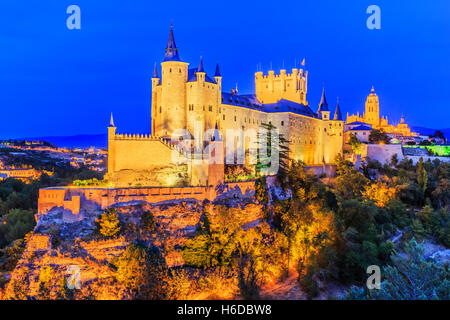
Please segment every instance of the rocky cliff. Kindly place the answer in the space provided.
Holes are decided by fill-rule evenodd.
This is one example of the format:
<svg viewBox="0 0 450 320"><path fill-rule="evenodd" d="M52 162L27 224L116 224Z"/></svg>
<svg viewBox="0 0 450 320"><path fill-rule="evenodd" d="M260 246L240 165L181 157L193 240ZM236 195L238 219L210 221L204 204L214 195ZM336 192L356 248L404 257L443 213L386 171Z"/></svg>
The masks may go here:
<svg viewBox="0 0 450 320"><path fill-rule="evenodd" d="M194 236L197 227L202 218L204 203L194 200L183 201L178 200L151 204L143 202L129 202L116 207L119 217L121 228L119 236L107 240L96 231L96 219L103 212L96 208L75 215L60 207L52 209L45 215L39 215L36 227L27 242L25 250L5 288L3 299L131 299L135 297L117 279L111 261L122 254L129 243L138 240L155 245L160 249L169 268L176 268L184 265L181 249L185 241ZM236 211L236 219L246 228L256 226L262 216L261 206L253 203L253 198L236 193L231 193L221 196L214 204L207 203L213 219L216 209L222 202L242 209ZM155 219L156 228L150 232L141 224L141 216L146 212L151 212ZM71 280L78 290L67 290L67 285Z"/></svg>

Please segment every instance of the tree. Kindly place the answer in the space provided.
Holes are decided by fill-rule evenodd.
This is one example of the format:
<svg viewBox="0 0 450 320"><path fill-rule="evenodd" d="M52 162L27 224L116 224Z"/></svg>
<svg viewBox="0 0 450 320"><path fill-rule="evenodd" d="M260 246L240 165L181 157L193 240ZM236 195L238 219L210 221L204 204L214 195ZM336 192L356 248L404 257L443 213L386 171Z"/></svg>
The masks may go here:
<svg viewBox="0 0 450 320"><path fill-rule="evenodd" d="M372 129L369 136L369 143L374 144L388 144L390 143L390 139L389 137L384 131L376 129Z"/></svg>
<svg viewBox="0 0 450 320"><path fill-rule="evenodd" d="M277 176L280 182L284 185L284 178L289 167L289 143L282 134L275 134L276 127L270 123L262 123L260 126L260 130L257 134L257 148L256 152L257 158L256 171L259 176L260 174L272 166L277 164L269 162L274 153L278 153L279 157ZM266 159L259 152L264 149L266 149ZM265 130L265 135L260 133Z"/></svg>
<svg viewBox="0 0 450 320"><path fill-rule="evenodd" d="M361 154L362 150L362 143L354 134L350 134L349 144L354 154Z"/></svg>
<svg viewBox="0 0 450 320"><path fill-rule="evenodd" d="M119 232L121 228L120 226L120 222L118 218L118 214L115 208L108 208L101 215L97 220L98 229L101 234L106 237L112 237L116 236Z"/></svg>
<svg viewBox="0 0 450 320"><path fill-rule="evenodd" d="M29 210L17 209L10 209L2 225L0 225L0 245L8 244L14 240L22 238L29 232L33 229L36 224L33 212ZM3 241L1 240L3 236Z"/></svg>
<svg viewBox="0 0 450 320"><path fill-rule="evenodd" d="M137 298L145 299L160 300L166 298L167 292L167 287L168 269L164 259L156 246L147 247L142 243L131 243L125 250L121 256L113 260L112 263L117 269L116 276L117 280L125 285L129 289L136 294Z"/></svg>
<svg viewBox="0 0 450 320"><path fill-rule="evenodd" d="M265 177L261 177L256 180L255 185L255 196L258 201L262 204L266 206L268 206L267 205L269 201L269 194L267 188L266 178Z"/></svg>
<svg viewBox="0 0 450 320"><path fill-rule="evenodd" d="M371 290L353 287L347 294L346 299L371 300L434 300L439 299L446 300L450 300L450 275L448 267L439 266L434 260L426 260L424 257L424 248L413 239L405 245L405 254L397 252L391 256L392 264L383 268L383 280L380 291L375 289Z"/></svg>
<svg viewBox="0 0 450 320"><path fill-rule="evenodd" d="M379 181L375 182L377 183L372 183L367 185L362 193L362 196L367 199L373 200L376 206L381 207L385 207L385 205L395 197L396 189L393 187L391 187L386 183Z"/></svg>
<svg viewBox="0 0 450 320"><path fill-rule="evenodd" d="M427 183L428 179L427 172L424 166L423 158L421 156L418 163L416 171L417 175L417 182L421 188L422 190L423 195L425 195L425 192L427 188Z"/></svg>
<svg viewBox="0 0 450 320"><path fill-rule="evenodd" d="M440 138L441 139L445 141L446 140L445 137L444 133L442 131L438 130L436 130L432 137Z"/></svg>

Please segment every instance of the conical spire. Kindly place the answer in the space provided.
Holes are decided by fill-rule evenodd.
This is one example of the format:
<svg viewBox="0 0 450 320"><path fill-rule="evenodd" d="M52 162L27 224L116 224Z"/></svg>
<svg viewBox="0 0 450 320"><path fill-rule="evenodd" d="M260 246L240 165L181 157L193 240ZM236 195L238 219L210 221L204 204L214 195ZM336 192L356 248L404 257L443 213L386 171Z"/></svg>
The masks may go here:
<svg viewBox="0 0 450 320"><path fill-rule="evenodd" d="M157 66L156 62L155 62L153 74L153 78L159 78L157 70Z"/></svg>
<svg viewBox="0 0 450 320"><path fill-rule="evenodd" d="M328 103L327 103L325 95L324 88L323 89L321 100L319 105L318 114L320 114L320 112L325 111L329 111L328 107Z"/></svg>
<svg viewBox="0 0 450 320"><path fill-rule="evenodd" d="M202 56L200 56L200 60L197 72L205 72L204 69L203 65Z"/></svg>
<svg viewBox="0 0 450 320"><path fill-rule="evenodd" d="M214 77L220 77L221 76L219 66L219 64L217 63Z"/></svg>
<svg viewBox="0 0 450 320"><path fill-rule="evenodd" d="M179 55L178 54L178 50L175 43L173 32L173 26L171 25L168 41L165 51L165 56L163 61L180 61Z"/></svg>
<svg viewBox="0 0 450 320"><path fill-rule="evenodd" d="M336 121L342 121L342 115L339 104L339 97L337 100L336 110L335 111L333 120Z"/></svg>
<svg viewBox="0 0 450 320"><path fill-rule="evenodd" d="M110 127L115 127L113 118L113 114L111 111L110 123Z"/></svg>

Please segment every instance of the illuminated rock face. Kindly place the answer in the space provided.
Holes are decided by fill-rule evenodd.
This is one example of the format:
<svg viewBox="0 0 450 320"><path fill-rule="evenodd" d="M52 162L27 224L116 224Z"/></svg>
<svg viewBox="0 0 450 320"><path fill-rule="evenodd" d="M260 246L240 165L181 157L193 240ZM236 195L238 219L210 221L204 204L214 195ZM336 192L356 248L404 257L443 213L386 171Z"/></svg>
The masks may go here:
<svg viewBox="0 0 450 320"><path fill-rule="evenodd" d="M359 112L355 115L347 115L346 123L363 122L372 125L373 129L380 129L387 133L391 134L395 134L403 136L414 136L418 134L413 132L412 132L406 123L404 117L402 116L400 123L396 125L389 124L387 116L383 118L382 116L380 119L379 99L372 86L371 92L367 98L365 104L365 112L360 116Z"/></svg>
<svg viewBox="0 0 450 320"><path fill-rule="evenodd" d="M222 146L216 145L216 151L220 148L226 163L230 163L230 159L234 160L237 150L243 150L246 158L251 148L255 147L256 134L263 123L274 125L289 143L290 157L304 162L309 165L333 164L336 154L342 153L343 141L343 122L339 108L331 115L323 92L321 108L318 112L311 110L306 97L308 72L304 69L304 62L300 68L293 68L291 74L282 69L278 75L272 69L266 76L260 71L255 73L255 94L243 95L239 94L237 88L228 93L222 91L222 77L218 64L213 77L204 70L202 57L197 68L191 68L188 63L182 61L171 29L164 59L159 74L156 64L152 79L151 124L152 136L118 134L112 118L109 130L108 173L112 174L124 170L156 170L174 161L172 157L175 152L180 151L180 156L188 166L188 177L191 185L214 185L223 180L223 166L210 163L210 154L204 153L200 156L186 156L180 150L182 142L188 142L188 146L184 145L184 151L204 147L203 141L209 142L209 132L220 131ZM235 134L229 134L232 129Z"/></svg>

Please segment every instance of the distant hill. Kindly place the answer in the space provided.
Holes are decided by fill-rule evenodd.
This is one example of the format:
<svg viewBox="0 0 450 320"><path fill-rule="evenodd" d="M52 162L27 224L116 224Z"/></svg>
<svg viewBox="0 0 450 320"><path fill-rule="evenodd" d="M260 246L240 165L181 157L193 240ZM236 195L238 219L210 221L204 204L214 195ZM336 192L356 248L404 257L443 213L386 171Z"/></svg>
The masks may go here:
<svg viewBox="0 0 450 320"><path fill-rule="evenodd" d="M450 128L442 129L435 129L420 127L416 126L412 126L411 128L413 132L416 132L423 135L432 135L434 134L436 130L438 130L442 131L447 139L450 139Z"/></svg>
<svg viewBox="0 0 450 320"><path fill-rule="evenodd" d="M107 146L107 134L84 134L86 135L63 136L34 137L22 138L17 140L41 140L49 142L59 147L76 148L85 148L89 147L106 148Z"/></svg>

